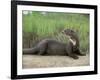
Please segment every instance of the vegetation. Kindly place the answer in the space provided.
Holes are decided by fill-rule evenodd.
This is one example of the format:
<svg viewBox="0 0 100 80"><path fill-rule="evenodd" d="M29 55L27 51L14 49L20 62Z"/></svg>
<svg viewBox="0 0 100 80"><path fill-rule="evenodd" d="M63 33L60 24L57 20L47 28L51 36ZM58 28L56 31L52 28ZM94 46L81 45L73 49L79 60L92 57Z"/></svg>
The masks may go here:
<svg viewBox="0 0 100 80"><path fill-rule="evenodd" d="M69 28L74 30L75 31L76 31L79 36L80 42L80 49L84 52L90 51L89 50L89 15L87 14L72 13L68 13L54 12L46 12L32 11L32 13L25 14L23 13L22 21L23 33L23 48L33 47L33 46L41 40L45 38L50 38L66 43L67 41L67 40L66 36L61 33L63 31L61 30L67 29Z"/></svg>

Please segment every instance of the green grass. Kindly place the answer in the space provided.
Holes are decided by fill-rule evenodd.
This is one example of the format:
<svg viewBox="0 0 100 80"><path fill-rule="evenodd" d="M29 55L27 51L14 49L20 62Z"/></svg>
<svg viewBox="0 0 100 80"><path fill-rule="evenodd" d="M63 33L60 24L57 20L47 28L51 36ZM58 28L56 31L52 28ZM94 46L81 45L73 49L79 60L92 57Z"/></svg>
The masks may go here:
<svg viewBox="0 0 100 80"><path fill-rule="evenodd" d="M22 22L23 21L22 25L23 27L23 47L31 47L36 43L41 40L45 38L52 38L62 42L66 43L67 39L66 39L65 35L64 35L60 32L65 29L69 29L68 28L72 29L78 33L80 41L80 49L83 51L88 51L89 47L89 15L87 14L80 14L76 13L78 14L72 13L64 13L50 12L46 12L46 14L41 14L41 12L34 11L30 14L25 15L23 14L22 20L23 18Z"/></svg>

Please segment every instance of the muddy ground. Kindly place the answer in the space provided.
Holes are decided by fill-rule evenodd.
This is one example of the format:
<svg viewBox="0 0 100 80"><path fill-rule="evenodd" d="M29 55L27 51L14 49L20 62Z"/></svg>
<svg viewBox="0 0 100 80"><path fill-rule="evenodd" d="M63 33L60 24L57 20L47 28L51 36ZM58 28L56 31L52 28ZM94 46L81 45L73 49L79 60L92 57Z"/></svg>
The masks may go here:
<svg viewBox="0 0 100 80"><path fill-rule="evenodd" d="M68 56L46 56L32 55L23 55L22 62L23 68L39 68L54 67L65 67L80 66L85 66L89 65L90 61L89 63L89 59L90 59L88 54L85 56L79 56L79 59L75 60L76 59L71 58Z"/></svg>

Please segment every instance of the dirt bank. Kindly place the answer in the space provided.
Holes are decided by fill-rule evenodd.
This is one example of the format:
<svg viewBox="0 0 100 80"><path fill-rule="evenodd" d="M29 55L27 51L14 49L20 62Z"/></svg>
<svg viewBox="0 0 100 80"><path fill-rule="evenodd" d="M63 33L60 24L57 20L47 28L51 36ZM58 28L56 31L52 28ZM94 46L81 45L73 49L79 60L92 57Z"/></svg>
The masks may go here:
<svg viewBox="0 0 100 80"><path fill-rule="evenodd" d="M89 65L89 55L83 56L79 56L79 59L75 60L67 56L45 56L31 55L23 55L23 59L22 57L23 61L22 59L23 67L24 68L39 68L54 67L68 67L71 66L69 67L74 66L85 66Z"/></svg>

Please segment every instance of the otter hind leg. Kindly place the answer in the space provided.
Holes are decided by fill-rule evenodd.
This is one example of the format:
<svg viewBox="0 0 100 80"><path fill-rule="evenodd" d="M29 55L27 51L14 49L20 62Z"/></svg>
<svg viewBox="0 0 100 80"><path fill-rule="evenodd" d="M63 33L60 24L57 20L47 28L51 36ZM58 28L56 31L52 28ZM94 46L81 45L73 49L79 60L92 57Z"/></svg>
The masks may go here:
<svg viewBox="0 0 100 80"><path fill-rule="evenodd" d="M47 43L42 43L44 44L39 45L39 49L38 54L41 55L45 55L47 51Z"/></svg>
<svg viewBox="0 0 100 80"><path fill-rule="evenodd" d="M45 54L46 50L45 52L45 47L41 49L40 49L38 53L38 55L45 55L46 53Z"/></svg>

